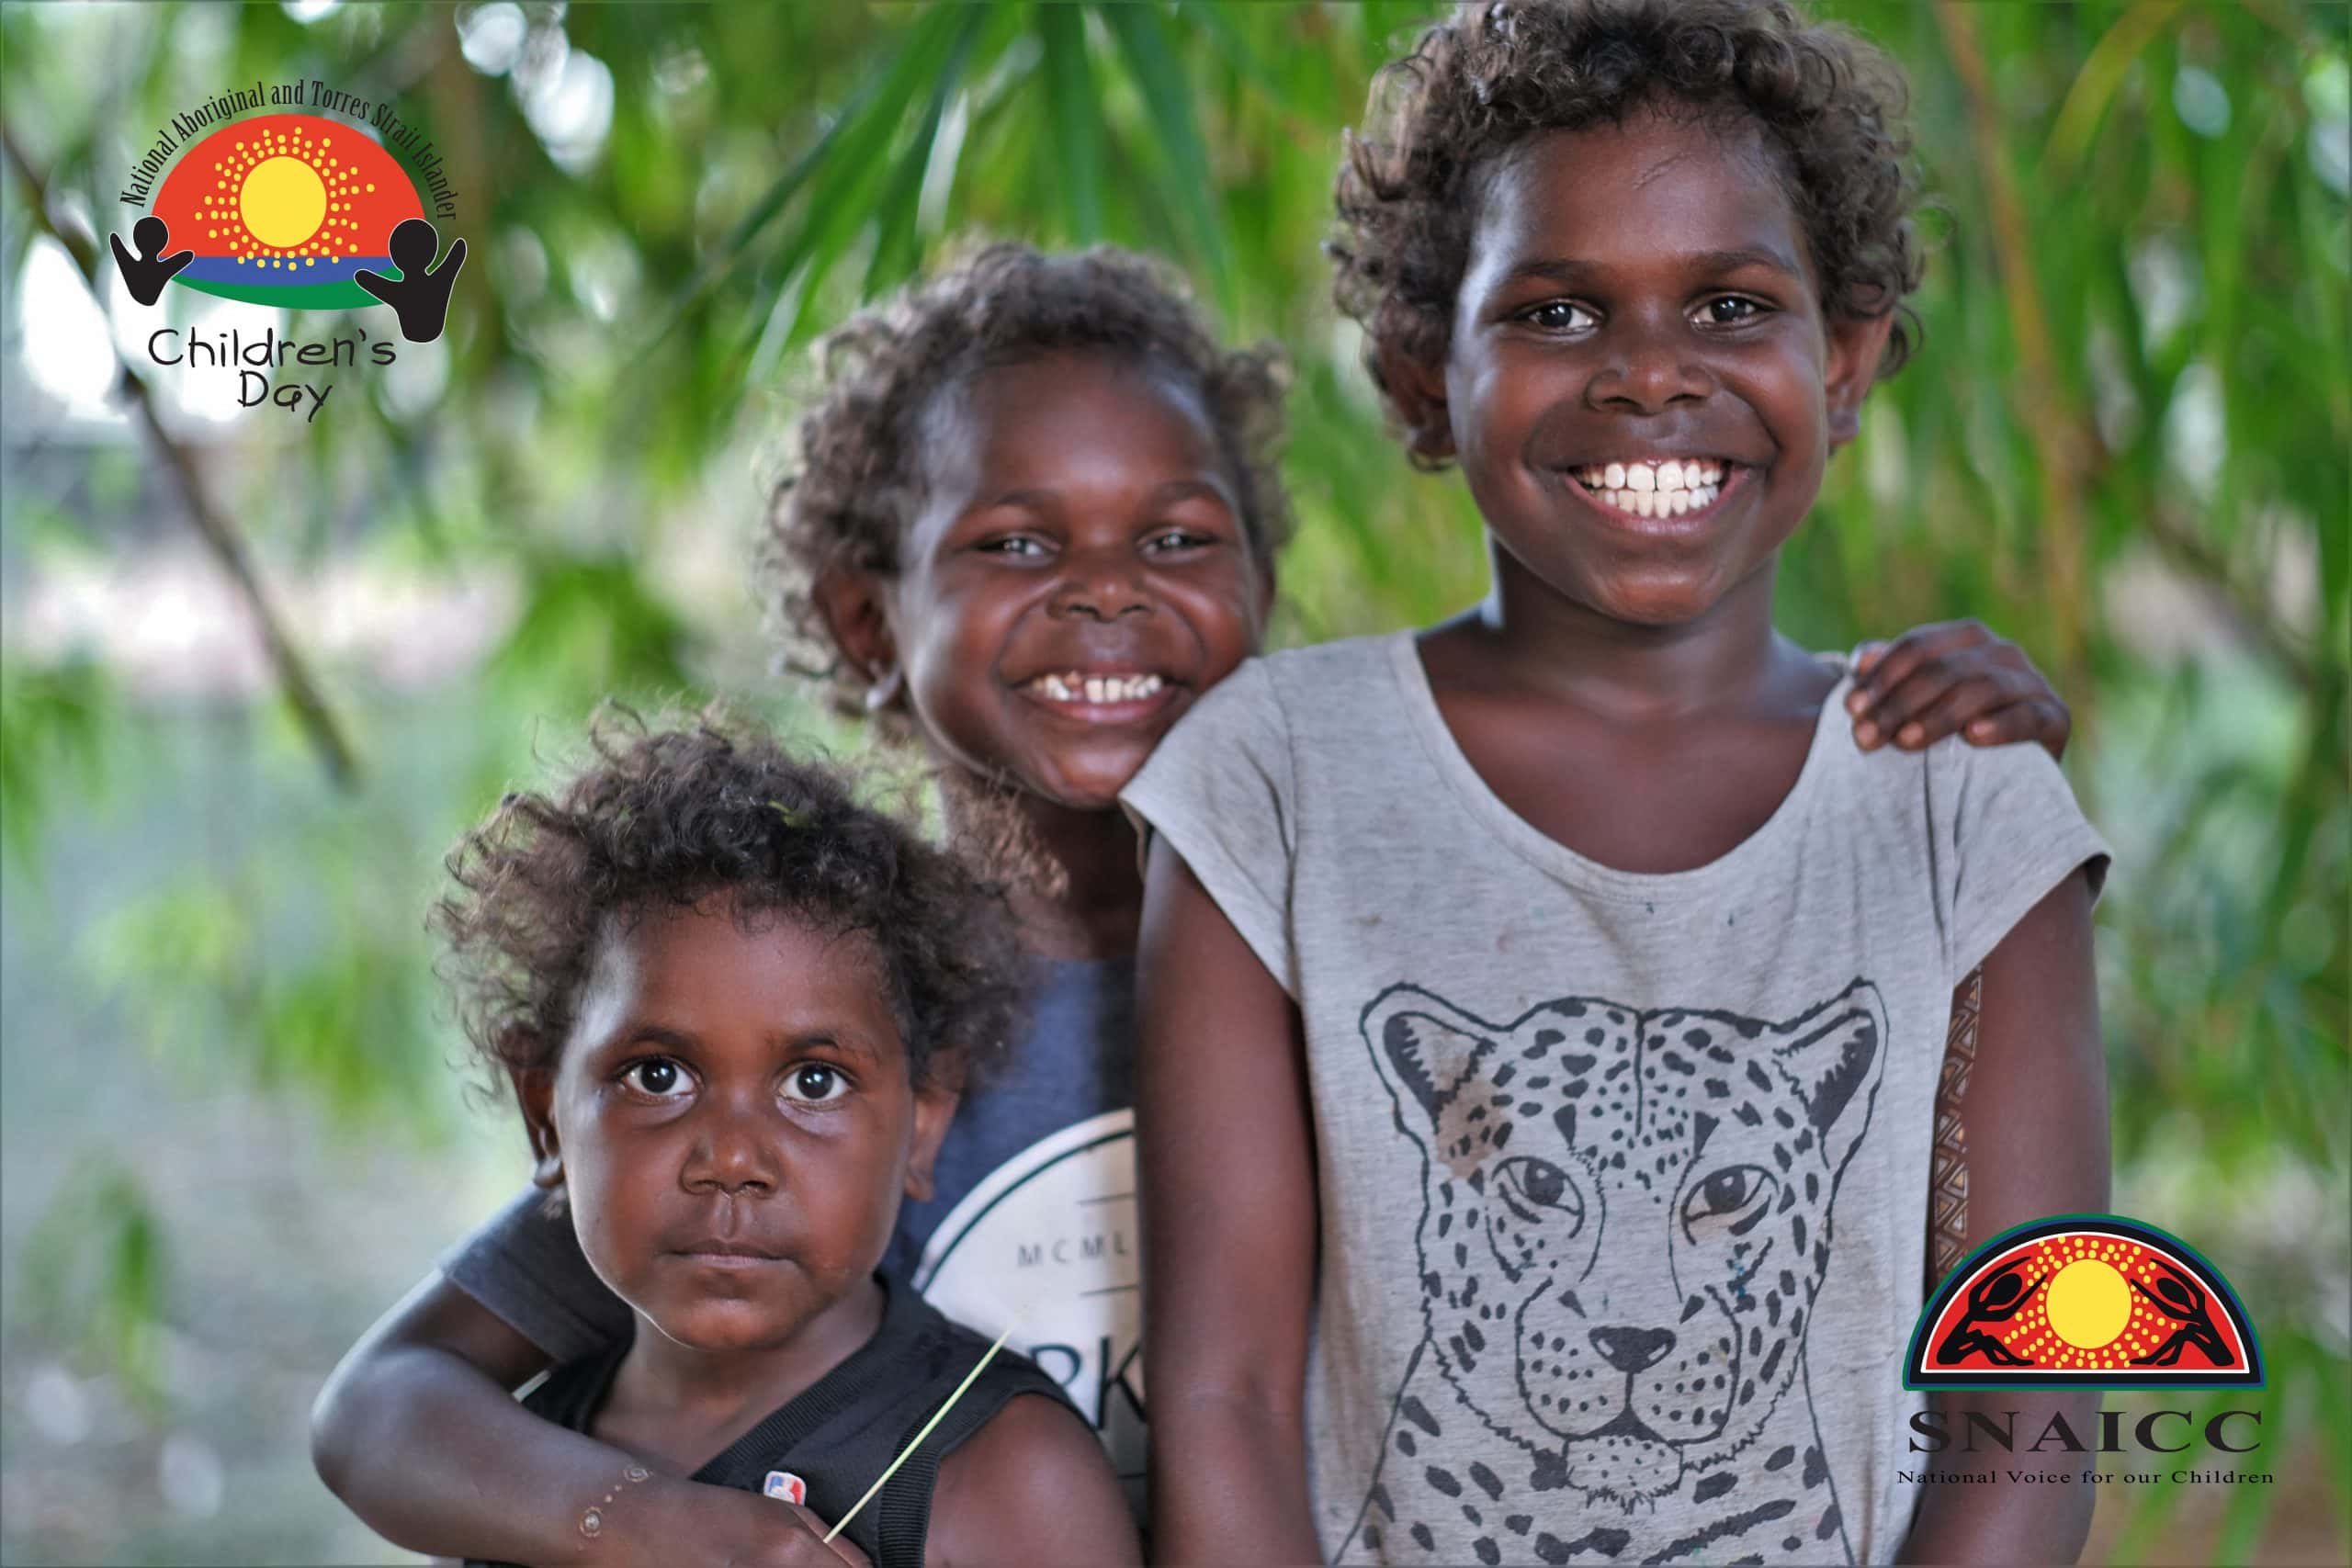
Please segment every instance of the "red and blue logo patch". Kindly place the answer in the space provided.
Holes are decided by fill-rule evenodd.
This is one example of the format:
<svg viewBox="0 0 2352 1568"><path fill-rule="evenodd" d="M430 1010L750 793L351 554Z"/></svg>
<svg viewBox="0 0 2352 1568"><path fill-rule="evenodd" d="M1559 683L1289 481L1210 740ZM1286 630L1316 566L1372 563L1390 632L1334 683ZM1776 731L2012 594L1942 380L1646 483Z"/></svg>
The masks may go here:
<svg viewBox="0 0 2352 1568"><path fill-rule="evenodd" d="M2017 1227L1980 1247L1950 1276L1925 1306L1906 1350L1904 1382L1906 1389L2061 1386L2263 1386L2262 1357L2252 1321L2221 1271L2186 1244L2151 1225L2113 1215L2071 1215Z"/></svg>

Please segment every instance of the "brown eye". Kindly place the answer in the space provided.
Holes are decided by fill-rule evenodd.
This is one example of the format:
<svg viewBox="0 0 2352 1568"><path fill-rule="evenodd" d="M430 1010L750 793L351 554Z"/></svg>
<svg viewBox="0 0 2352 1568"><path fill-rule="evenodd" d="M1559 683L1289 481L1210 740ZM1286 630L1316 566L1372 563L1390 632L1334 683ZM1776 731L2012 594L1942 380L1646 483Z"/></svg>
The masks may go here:
<svg viewBox="0 0 2352 1568"><path fill-rule="evenodd" d="M678 1063L665 1058L651 1058L632 1064L622 1075L622 1082L639 1092L658 1099L676 1098L688 1085L687 1076Z"/></svg>
<svg viewBox="0 0 2352 1568"><path fill-rule="evenodd" d="M829 1066L812 1063L800 1066L788 1074L785 1083L785 1092L787 1099L806 1103L823 1103L839 1098L847 1091L847 1080L839 1070Z"/></svg>
<svg viewBox="0 0 2352 1568"><path fill-rule="evenodd" d="M973 547L980 553L1020 558L1039 557L1046 553L1043 542L1028 535L1013 535L986 540Z"/></svg>
<svg viewBox="0 0 2352 1568"><path fill-rule="evenodd" d="M1576 330L1590 321L1589 314L1580 307L1566 300L1548 300L1532 307L1521 313L1521 320L1545 331L1563 332Z"/></svg>

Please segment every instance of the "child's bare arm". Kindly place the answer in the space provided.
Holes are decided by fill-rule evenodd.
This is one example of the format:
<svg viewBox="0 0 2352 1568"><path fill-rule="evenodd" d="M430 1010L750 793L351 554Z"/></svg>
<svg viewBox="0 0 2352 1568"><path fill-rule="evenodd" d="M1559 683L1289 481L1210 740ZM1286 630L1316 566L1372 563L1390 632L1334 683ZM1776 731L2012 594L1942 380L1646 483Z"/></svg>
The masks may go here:
<svg viewBox="0 0 2352 1568"><path fill-rule="evenodd" d="M1867 751L1891 740L1899 750L1917 750L1956 732L1976 746L1995 746L2031 740L2061 759L2071 732L2071 711L2021 649L1972 619L1914 627L1890 643L1868 645L1857 658L1855 688L1847 700L1858 743Z"/></svg>
<svg viewBox="0 0 2352 1568"><path fill-rule="evenodd" d="M552 1568L694 1562L746 1565L805 1562L840 1568L841 1560L769 1498L658 1475L629 1483L630 1454L542 1419L515 1404L509 1392L547 1366L545 1353L436 1273L397 1305L346 1355L320 1394L312 1414L312 1452L322 1480L364 1521L396 1544L428 1554L493 1559ZM592 1506L599 1510L596 1533L583 1533L582 1517Z"/></svg>
<svg viewBox="0 0 2352 1568"><path fill-rule="evenodd" d="M1151 1478L1155 1557L1169 1563L1313 1562L1320 1560L1306 1479L1303 1420L1305 1367L1317 1240L1311 1126L1300 1023L1291 1000L1174 851L1161 840L1150 852L1139 954L1138 1149L1147 1275L1145 1353L1152 1416Z"/></svg>
<svg viewBox="0 0 2352 1568"><path fill-rule="evenodd" d="M2077 870L2043 898L1996 946L1984 964L1976 1060L1968 1093L1969 1193L1966 1242L1972 1249L2015 1224L2059 1213L2105 1211L2109 1201L2109 1132L2105 1076L2091 955L2091 899L2086 874ZM1901 1560L1906 1563L2074 1562L2088 1533L2094 1494L2081 1483L2010 1483L2009 1470L2070 1473L2081 1461L2054 1448L2042 1454L1947 1451L1928 1461L1934 1470L1987 1472L1997 1477L1990 1486L1927 1485ZM2039 1432L2058 1411L2078 1433L2096 1424L2097 1391L1943 1392L1932 1396L1952 1431L1963 1427L1967 1410L2018 1411L2018 1428Z"/></svg>
<svg viewBox="0 0 2352 1568"><path fill-rule="evenodd" d="M1017 1397L941 1463L925 1556L930 1568L968 1568L979 1564L1006 1564L1017 1568L1065 1563L1102 1564L1113 1568L1141 1562L1133 1517L1099 1440L1071 1411L1046 1398Z"/></svg>

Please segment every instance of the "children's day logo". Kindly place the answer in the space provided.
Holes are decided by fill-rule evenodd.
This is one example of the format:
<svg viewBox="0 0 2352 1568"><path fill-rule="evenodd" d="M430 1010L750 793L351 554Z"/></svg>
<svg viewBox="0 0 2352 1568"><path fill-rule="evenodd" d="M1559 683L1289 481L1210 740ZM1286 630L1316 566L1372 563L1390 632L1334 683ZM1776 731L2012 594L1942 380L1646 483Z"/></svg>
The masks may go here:
<svg viewBox="0 0 2352 1568"><path fill-rule="evenodd" d="M466 258L466 241L455 238L441 255L441 234L427 216L427 197L399 156L402 151L424 175L435 216L454 221L456 199L433 146L390 110L313 80L235 90L173 118L134 166L121 202L151 209L109 243L126 287L139 304L153 305L169 284L231 299L296 310L340 310L380 302L392 306L406 341L431 344L442 332L453 287ZM279 363L295 345L266 344L258 360L240 343L222 351L233 363ZM356 345L339 343L327 359L299 357L300 363L356 363ZM239 114L264 107L322 107L352 123L313 113ZM175 341L153 355L160 366L185 363Z"/></svg>
<svg viewBox="0 0 2352 1568"><path fill-rule="evenodd" d="M2263 1386L2260 1349L2251 1320L2220 1271L2177 1238L2139 1222L2110 1215L2072 1215L2015 1227L1978 1249L1951 1274L1927 1304L1912 1335L1904 1365L1906 1389L2059 1386Z"/></svg>
<svg viewBox="0 0 2352 1568"><path fill-rule="evenodd" d="M456 239L437 269L432 265L440 243L415 186L390 152L356 129L308 115L281 114L243 120L214 131L187 149L155 194L153 212L133 225L134 253L114 235L112 249L130 291L143 305L155 303L167 281L227 299L296 310L341 310L379 301L395 307L404 338L422 344L440 336L453 283L465 260L466 242Z"/></svg>

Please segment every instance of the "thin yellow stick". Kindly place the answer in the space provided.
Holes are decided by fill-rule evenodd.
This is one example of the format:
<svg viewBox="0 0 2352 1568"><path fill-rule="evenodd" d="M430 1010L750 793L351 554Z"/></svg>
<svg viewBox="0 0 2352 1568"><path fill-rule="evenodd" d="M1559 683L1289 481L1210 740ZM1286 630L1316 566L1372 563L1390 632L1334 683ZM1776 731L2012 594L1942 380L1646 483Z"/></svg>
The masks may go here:
<svg viewBox="0 0 2352 1568"><path fill-rule="evenodd" d="M909 1444L822 1540L829 1544L880 1490L960 1399L1006 1342L1014 1325L1010 1323L971 1371Z"/></svg>

